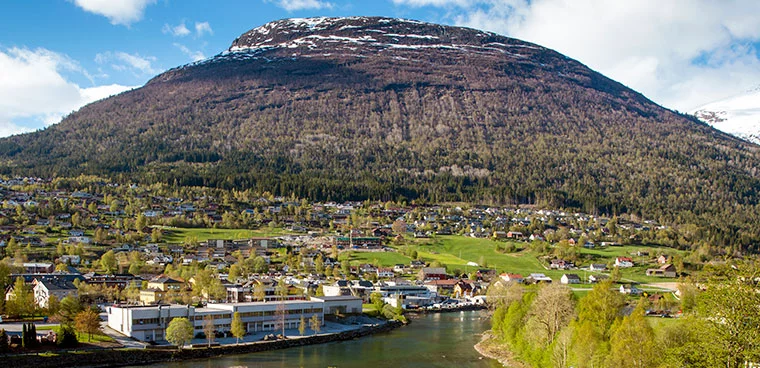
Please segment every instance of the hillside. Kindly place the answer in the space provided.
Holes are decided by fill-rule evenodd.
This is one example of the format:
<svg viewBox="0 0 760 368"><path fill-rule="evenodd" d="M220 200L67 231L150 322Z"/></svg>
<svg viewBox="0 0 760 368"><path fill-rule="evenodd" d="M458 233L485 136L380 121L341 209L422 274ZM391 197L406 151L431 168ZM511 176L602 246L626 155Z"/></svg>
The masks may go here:
<svg viewBox="0 0 760 368"><path fill-rule="evenodd" d="M210 59L164 72L140 88L87 106L46 130L0 140L1 174L64 176L91 173L129 180L252 189L319 199L423 199L433 201L462 200L476 202L529 203L595 212L640 214L667 223L693 222L715 229L714 242L747 245L757 236L750 223L757 223L760 158L757 147L718 131L701 122L660 107L638 93L554 51L536 45L482 31L397 19L356 17L281 20L253 29L237 38L228 50Z"/></svg>

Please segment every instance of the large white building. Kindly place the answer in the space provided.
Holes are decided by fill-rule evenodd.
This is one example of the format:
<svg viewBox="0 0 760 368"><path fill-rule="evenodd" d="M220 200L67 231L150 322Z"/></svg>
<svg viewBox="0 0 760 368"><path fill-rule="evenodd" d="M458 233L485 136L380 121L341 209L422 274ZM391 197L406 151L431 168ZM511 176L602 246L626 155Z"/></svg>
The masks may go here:
<svg viewBox="0 0 760 368"><path fill-rule="evenodd" d="M127 336L143 341L159 341L165 339L165 331L172 319L180 317L186 317L193 323L196 333L202 332L205 318L210 315L217 331L223 332L230 331L233 314L238 311L247 332L274 331L284 323L284 329L297 329L302 315L307 320L316 314L322 322L325 314L346 313L353 314L362 312L362 302L360 298L346 297L321 297L308 300L289 300L278 302L216 303L209 303L204 309L186 305L126 306L112 306L107 308L109 327Z"/></svg>

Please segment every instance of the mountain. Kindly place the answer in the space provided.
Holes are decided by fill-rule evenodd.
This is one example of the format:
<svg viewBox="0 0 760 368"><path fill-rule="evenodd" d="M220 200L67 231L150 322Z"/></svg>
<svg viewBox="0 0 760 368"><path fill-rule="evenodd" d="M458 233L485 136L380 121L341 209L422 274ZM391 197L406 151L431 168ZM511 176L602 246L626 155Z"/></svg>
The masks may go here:
<svg viewBox="0 0 760 368"><path fill-rule="evenodd" d="M697 109L693 112L699 119L722 131L756 143L760 144L760 87L753 90L725 99L711 103Z"/></svg>
<svg viewBox="0 0 760 368"><path fill-rule="evenodd" d="M757 218L760 180L758 147L716 130L693 118L662 108L632 90L559 53L537 45L483 31L399 19L356 17L279 20L248 31L235 40L229 49L212 58L166 71L140 88L89 105L43 131L0 139L0 173L48 176L105 175L121 180L215 186L296 195L316 199L412 199L501 203L528 203L609 213L629 212L668 222L692 222L720 228L715 242L758 234L747 228L748 219Z"/></svg>

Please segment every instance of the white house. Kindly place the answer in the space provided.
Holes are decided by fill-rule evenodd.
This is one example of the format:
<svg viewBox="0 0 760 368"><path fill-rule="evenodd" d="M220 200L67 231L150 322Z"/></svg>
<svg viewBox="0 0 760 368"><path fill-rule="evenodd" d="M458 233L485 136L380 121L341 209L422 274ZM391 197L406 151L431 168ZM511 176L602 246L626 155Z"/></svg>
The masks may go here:
<svg viewBox="0 0 760 368"><path fill-rule="evenodd" d="M581 281L580 277L576 274L563 274L563 275L560 280L562 284L579 284L582 282Z"/></svg>
<svg viewBox="0 0 760 368"><path fill-rule="evenodd" d="M627 257L617 257L615 262L615 266L622 268L629 268L634 266L634 264L631 258Z"/></svg>
<svg viewBox="0 0 760 368"><path fill-rule="evenodd" d="M51 296L55 296L59 301L69 295L76 296L78 292L77 288L72 282L63 280L59 281L42 281L36 278L33 282L33 288L35 304L42 308L47 308Z"/></svg>

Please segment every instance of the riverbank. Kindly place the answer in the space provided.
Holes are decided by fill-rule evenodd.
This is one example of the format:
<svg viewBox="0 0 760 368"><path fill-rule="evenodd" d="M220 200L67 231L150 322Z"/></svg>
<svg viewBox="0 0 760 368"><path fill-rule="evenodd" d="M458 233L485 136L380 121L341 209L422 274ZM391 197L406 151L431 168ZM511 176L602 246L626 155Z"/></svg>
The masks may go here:
<svg viewBox="0 0 760 368"><path fill-rule="evenodd" d="M486 305L479 304L475 305L469 305L456 307L444 308L423 308L408 310L409 312L414 313L441 313L454 312L471 311L475 311L487 309Z"/></svg>
<svg viewBox="0 0 760 368"><path fill-rule="evenodd" d="M211 358L227 355L245 354L332 342L352 340L369 335L391 331L405 324L395 321L389 321L381 325L366 326L353 330L336 333L286 339L282 340L245 343L238 345L225 345L208 348L198 348L178 350L156 349L112 349L77 351L54 352L42 355L12 355L2 356L3 363L8 366L44 368L63 367L74 367L107 368L149 364Z"/></svg>
<svg viewBox="0 0 760 368"><path fill-rule="evenodd" d="M496 338L491 331L485 331L481 336L481 340L474 347L477 352L486 357L497 361L505 367L516 368L528 368L528 366L514 359L514 357L507 346L498 342Z"/></svg>

